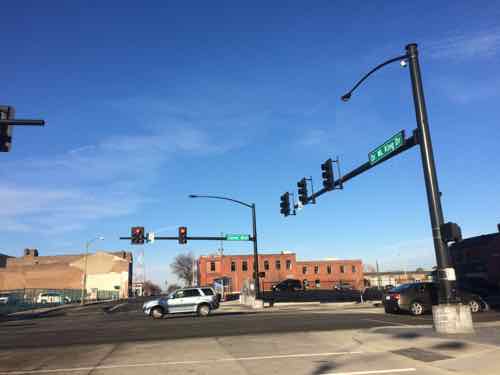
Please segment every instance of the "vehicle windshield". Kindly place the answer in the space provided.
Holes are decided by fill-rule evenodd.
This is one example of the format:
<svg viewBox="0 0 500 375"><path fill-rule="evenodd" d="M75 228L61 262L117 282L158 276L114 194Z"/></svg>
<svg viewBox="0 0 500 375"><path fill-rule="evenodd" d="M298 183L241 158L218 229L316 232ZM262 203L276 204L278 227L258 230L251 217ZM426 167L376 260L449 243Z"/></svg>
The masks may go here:
<svg viewBox="0 0 500 375"><path fill-rule="evenodd" d="M410 289L414 288L417 285L415 284L403 284L391 289L389 292L401 292Z"/></svg>

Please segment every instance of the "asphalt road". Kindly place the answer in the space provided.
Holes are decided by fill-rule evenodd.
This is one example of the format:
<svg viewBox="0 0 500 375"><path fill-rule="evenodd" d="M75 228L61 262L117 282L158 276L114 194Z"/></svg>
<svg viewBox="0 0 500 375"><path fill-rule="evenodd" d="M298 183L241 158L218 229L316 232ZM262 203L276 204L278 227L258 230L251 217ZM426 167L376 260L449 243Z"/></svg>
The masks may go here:
<svg viewBox="0 0 500 375"><path fill-rule="evenodd" d="M352 330L388 326L413 326L433 323L431 316L414 317L407 315L374 314L372 310L335 311L324 309L301 310L296 309L264 312L247 311L241 312L224 312L218 311L205 319L190 315L169 316L161 320L154 320L143 315L141 308L142 300L118 306L111 304L72 308L53 312L43 316L0 322L0 349L27 348L35 348L57 346L108 344L157 340L170 340L190 338L222 337L243 335L345 330ZM500 312L489 312L474 315L474 321L500 321Z"/></svg>

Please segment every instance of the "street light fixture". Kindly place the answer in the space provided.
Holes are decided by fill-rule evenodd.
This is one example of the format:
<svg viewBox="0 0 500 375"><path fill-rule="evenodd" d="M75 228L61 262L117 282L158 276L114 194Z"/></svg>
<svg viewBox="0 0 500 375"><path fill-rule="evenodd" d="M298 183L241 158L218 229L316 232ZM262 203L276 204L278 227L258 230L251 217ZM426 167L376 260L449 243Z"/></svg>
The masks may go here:
<svg viewBox="0 0 500 375"><path fill-rule="evenodd" d="M84 305L85 301L84 303L86 292L87 272L87 264L89 248L92 243L98 240L104 240L104 237L100 236L98 236L86 242L86 249L84 266L84 270L83 283L81 293L81 305Z"/></svg>
<svg viewBox="0 0 500 375"><path fill-rule="evenodd" d="M441 322L437 322L435 317L435 325L442 324L444 330L448 329L453 330L452 323L460 318L459 314L447 318L448 313L453 314L452 310L447 310L446 305L456 304L456 294L452 284L456 277L450 262L447 242L442 238L441 229L444 222L439 189L438 184L425 102L418 56L417 44L413 43L406 46L406 54L388 60L377 66L366 74L345 94L340 98L344 101L348 101L351 97L353 92L374 72L391 63L398 61L403 66L409 65L410 74L418 131L418 141L420 148L428 202L434 245L438 269L440 292L440 298L439 303L445 305L438 315Z"/></svg>
<svg viewBox="0 0 500 375"><path fill-rule="evenodd" d="M224 200L230 201L247 207L252 210L252 221L253 233L252 237L254 254L254 285L256 293L256 297L258 298L260 297L259 276L258 253L257 239L256 218L256 210L255 203L247 203L234 199L226 197L219 196L205 195L200 195L190 194L188 198L204 198Z"/></svg>

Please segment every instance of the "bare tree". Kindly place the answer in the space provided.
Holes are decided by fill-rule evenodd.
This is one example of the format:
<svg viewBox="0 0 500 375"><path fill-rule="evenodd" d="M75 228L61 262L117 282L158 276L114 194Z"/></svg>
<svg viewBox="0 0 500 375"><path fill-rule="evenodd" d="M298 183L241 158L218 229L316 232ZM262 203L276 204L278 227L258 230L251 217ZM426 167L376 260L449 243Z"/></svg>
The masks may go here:
<svg viewBox="0 0 500 375"><path fill-rule="evenodd" d="M168 295L169 294L173 292L178 289L180 289L180 286L174 283L175 284L169 284L166 291Z"/></svg>
<svg viewBox="0 0 500 375"><path fill-rule="evenodd" d="M186 253L177 255L171 265L172 272L181 280L188 286L192 285L193 279L193 271L194 255L190 252Z"/></svg>
<svg viewBox="0 0 500 375"><path fill-rule="evenodd" d="M145 281L144 284L144 295L147 296L151 296L160 295L161 291L161 290L160 286L157 285L150 281Z"/></svg>

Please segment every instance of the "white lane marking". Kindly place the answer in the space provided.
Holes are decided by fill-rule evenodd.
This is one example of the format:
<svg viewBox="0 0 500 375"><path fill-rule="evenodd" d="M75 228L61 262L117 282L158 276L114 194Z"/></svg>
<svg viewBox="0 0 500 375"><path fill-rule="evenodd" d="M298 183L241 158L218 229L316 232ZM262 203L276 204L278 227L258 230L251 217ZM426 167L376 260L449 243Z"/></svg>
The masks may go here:
<svg viewBox="0 0 500 375"><path fill-rule="evenodd" d="M56 369L36 370L15 371L7 372L0 372L0 375L11 375L34 374L72 372L95 370L142 367L149 367L181 365L202 364L224 362L231 362L255 360L280 359L287 358L301 358L327 356L334 356L360 354L364 352L358 351L351 351L347 352L336 352L314 353L292 354L265 356L242 357L236 358L227 358L208 360L178 361L166 362L156 362L116 365L103 365L91 367L65 368Z"/></svg>
<svg viewBox="0 0 500 375"><path fill-rule="evenodd" d="M129 303L121 303L123 304L119 304L109 309L108 311L110 311L110 312L115 310L122 306L124 306L128 304Z"/></svg>
<svg viewBox="0 0 500 375"><path fill-rule="evenodd" d="M396 322L382 320L367 318L362 318L362 320L375 322L384 323L389 325L393 324L394 325L398 325L408 327L412 327L412 326L407 324Z"/></svg>
<svg viewBox="0 0 500 375"><path fill-rule="evenodd" d="M337 373L339 372L323 374L326 375L359 375L378 374L397 373L408 372L412 372L416 371L416 368L402 368L400 369L376 370L364 371L347 372Z"/></svg>

